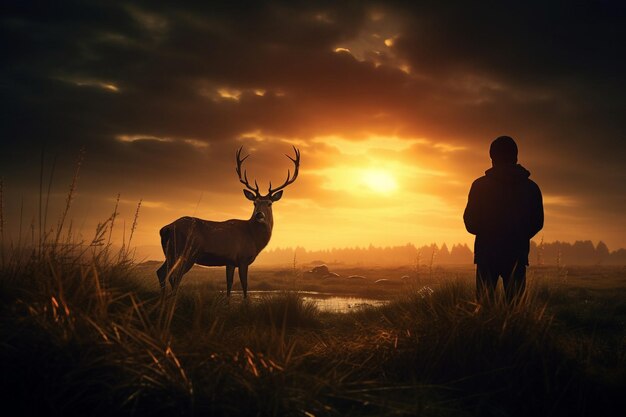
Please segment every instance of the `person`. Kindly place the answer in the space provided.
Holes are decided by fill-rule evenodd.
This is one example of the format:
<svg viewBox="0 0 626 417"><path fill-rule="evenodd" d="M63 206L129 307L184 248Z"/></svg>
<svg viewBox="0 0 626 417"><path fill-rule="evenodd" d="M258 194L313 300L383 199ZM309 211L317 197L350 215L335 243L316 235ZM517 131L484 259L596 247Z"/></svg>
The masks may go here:
<svg viewBox="0 0 626 417"><path fill-rule="evenodd" d="M471 187L463 217L467 231L475 235L474 260L476 267L476 288L478 300L493 299L497 283L501 275L507 301L512 302L524 293L525 289L530 239L542 229L544 221L542 194L537 184L529 179L530 172L517 163L518 149L514 140L507 136L500 136L492 142L489 152L492 162L492 168L488 169L483 176L474 181Z"/></svg>

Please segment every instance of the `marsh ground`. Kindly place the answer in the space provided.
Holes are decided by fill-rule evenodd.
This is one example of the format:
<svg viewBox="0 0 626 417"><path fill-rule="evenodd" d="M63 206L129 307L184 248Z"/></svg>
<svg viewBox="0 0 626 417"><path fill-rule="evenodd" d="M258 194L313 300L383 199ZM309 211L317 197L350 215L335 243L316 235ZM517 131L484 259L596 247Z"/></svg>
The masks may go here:
<svg viewBox="0 0 626 417"><path fill-rule="evenodd" d="M224 296L224 268L195 268L186 276L178 294L161 299L154 271L158 263L64 262L54 258L17 264L2 271L1 284L3 342L0 351L3 401L18 415L114 415L427 415L440 416L603 415L623 411L626 370L626 267L547 267L530 269L528 297L516 305L475 303L472 266L375 268L328 265L339 277L323 278L304 273L311 265L251 268L249 289L266 293L244 303L237 292L229 302ZM339 313L325 312L302 297L301 290L387 300L386 304Z"/></svg>
<svg viewBox="0 0 626 417"><path fill-rule="evenodd" d="M340 276L326 276L307 272L319 264L308 264L292 266L251 266L248 281L249 291L263 292L284 291L318 292L322 294L329 294L364 297L383 300L392 299L412 291L417 291L424 287L434 289L450 281L459 281L473 286L475 278L475 265L435 266L421 265L418 269L414 266L382 267L349 266L343 265L328 265L329 271ZM527 274L529 285L537 287L548 287L571 296L576 295L584 305L606 298L626 300L626 266L599 266L552 266L530 267ZM204 267L194 266L184 277L181 288L182 292L210 291L225 292L225 271L223 267ZM155 261L147 261L135 266L134 281L147 291L155 291L159 288L155 272L162 263ZM241 288L236 272L233 287L234 297L241 296Z"/></svg>

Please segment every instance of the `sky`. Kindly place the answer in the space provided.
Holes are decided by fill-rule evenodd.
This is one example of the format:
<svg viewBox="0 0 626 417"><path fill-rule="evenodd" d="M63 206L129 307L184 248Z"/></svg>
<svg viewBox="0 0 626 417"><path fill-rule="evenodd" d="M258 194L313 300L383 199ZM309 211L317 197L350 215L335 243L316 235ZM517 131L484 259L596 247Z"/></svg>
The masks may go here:
<svg viewBox="0 0 626 417"><path fill-rule="evenodd" d="M120 193L115 239L129 238L138 202L142 201L133 240L148 258L159 258L159 228L186 214L212 220L250 217L252 210L235 172L235 152L243 145L248 175L264 189L285 180L295 145L301 152L300 175L274 206L275 225L270 247L303 247L313 249L351 246L473 242L463 225L462 216L471 182L491 166L488 146L498 135L511 135L519 145L519 160L543 191L546 222L538 237L546 241L603 240L612 249L626 246L626 153L625 80L626 9L620 1L465 2L461 1L367 2L318 1L201 2L121 1L4 2L0 15L0 82L2 110L0 162L4 232L8 239L18 240L20 225L25 240L58 224L79 155L84 155L69 216L75 234L89 240L97 224L110 216ZM51 192L45 221L39 221L39 197L45 202L49 183Z"/></svg>

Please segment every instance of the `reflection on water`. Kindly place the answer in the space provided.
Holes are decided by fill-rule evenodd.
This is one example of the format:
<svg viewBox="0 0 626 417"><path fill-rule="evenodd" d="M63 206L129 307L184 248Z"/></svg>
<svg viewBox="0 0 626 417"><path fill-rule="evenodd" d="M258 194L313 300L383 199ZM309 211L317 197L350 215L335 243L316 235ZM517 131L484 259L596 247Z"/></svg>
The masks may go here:
<svg viewBox="0 0 626 417"><path fill-rule="evenodd" d="M315 302L320 311L343 313L353 311L360 308L369 307L375 307L384 305L387 301L374 299L354 297L336 296L332 296L324 298L316 297L310 297L306 296L302 298L306 301L311 301Z"/></svg>
<svg viewBox="0 0 626 417"><path fill-rule="evenodd" d="M305 302L314 302L322 312L344 313L367 307L374 307L381 306L389 301L376 299L353 296L336 295L331 293L326 293L311 291L299 291L298 293ZM249 291L248 293L252 299L275 294L279 294L285 292L278 290L272 290L268 291Z"/></svg>

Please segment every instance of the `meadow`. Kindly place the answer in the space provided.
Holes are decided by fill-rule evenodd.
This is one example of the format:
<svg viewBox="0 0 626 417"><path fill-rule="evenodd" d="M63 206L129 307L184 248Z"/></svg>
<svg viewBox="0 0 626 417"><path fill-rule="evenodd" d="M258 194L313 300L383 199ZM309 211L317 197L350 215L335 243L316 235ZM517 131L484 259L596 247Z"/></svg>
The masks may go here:
<svg viewBox="0 0 626 417"><path fill-rule="evenodd" d="M107 246L59 244L4 253L0 275L1 388L4 409L15 415L206 415L390 416L413 415L439 416L610 415L624 409L623 391L626 386L626 267L546 267L530 269L528 295L516 305L477 303L473 294L473 267L410 266L393 268L329 265L340 277L321 278L305 273L311 266L298 264L250 269L250 290L262 291L245 302L237 292L227 301L223 268L194 268L183 280L180 291L162 296L154 272L159 263L135 263L129 252L114 252ZM313 301L303 299L303 290L386 300L384 305L355 308L342 313L323 311Z"/></svg>

